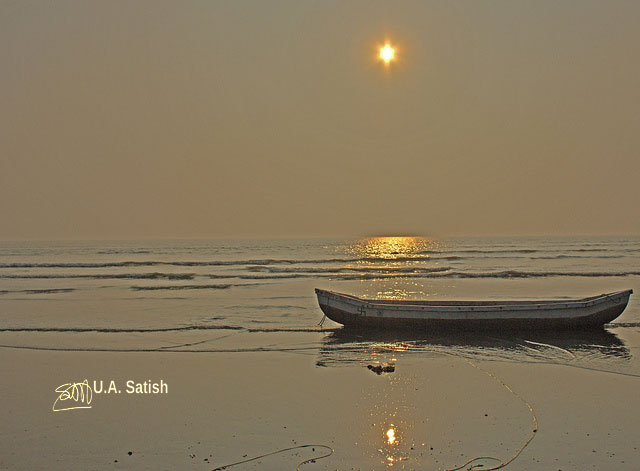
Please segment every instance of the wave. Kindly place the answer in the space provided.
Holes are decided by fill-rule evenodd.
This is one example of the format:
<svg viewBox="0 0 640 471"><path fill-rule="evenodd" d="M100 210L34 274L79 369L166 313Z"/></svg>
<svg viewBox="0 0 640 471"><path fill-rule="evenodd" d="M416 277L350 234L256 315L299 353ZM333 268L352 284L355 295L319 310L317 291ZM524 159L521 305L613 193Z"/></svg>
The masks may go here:
<svg viewBox="0 0 640 471"><path fill-rule="evenodd" d="M613 277L640 276L640 271L587 272L576 272L546 271L542 272L511 270L491 272L472 272L450 271L451 269L427 271L390 271L383 268L375 271L347 273L339 271L315 273L288 273L265 275L235 275L234 278L258 280L302 278L325 278L346 281L360 281L399 278L415 278L419 279L430 278L458 278L462 279L469 278L501 278L505 279L514 278L574 277Z"/></svg>
<svg viewBox="0 0 640 471"><path fill-rule="evenodd" d="M156 272L152 273L143 273L139 274L135 273L105 274L81 274L77 273L65 274L12 274L0 275L0 279L157 279L180 280L190 280L194 278L195 274L191 273L165 273Z"/></svg>
<svg viewBox="0 0 640 471"><path fill-rule="evenodd" d="M123 328L91 327L12 327L0 328L0 332L36 332L83 333L88 333L92 332L101 333L146 333L203 330L240 330L255 333L294 332L318 332L323 333L336 331L341 329L340 327L336 328L328 328L313 327L309 328L301 327L298 328L294 327L289 328L285 327L263 328L249 328L233 325L190 325L188 326L165 327L153 328Z"/></svg>
<svg viewBox="0 0 640 471"><path fill-rule="evenodd" d="M94 262L23 263L21 262L7 263L0 263L0 268L106 268L129 267L162 266L190 266L194 267L221 266L264 265L287 264L291 265L298 264L352 263L353 262L378 262L383 261L396 262L419 261L428 261L431 257L417 256L407 256L403 257L387 258L372 257L309 259L261 259L218 261L140 261Z"/></svg>
<svg viewBox="0 0 640 471"><path fill-rule="evenodd" d="M640 271L589 272L568 272L554 271L538 272L511 270L496 272L478 272L474 273L454 272L442 275L448 277L471 278L526 278L549 277L609 277L640 276Z"/></svg>
<svg viewBox="0 0 640 471"><path fill-rule="evenodd" d="M145 262L123 261L121 262L106 262L102 263L86 262L73 262L65 263L67 262L49 263L23 263L19 262L11 263L4 263L0 264L0 268L104 268L125 267L148 266L168 264L171 263L157 262Z"/></svg>
<svg viewBox="0 0 640 471"><path fill-rule="evenodd" d="M0 295L9 294L48 294L65 293L75 291L75 288L52 288L48 289L34 289L12 290L0 290Z"/></svg>
<svg viewBox="0 0 640 471"><path fill-rule="evenodd" d="M244 311L251 310L255 311L272 310L303 310L307 308L299 305L289 305L285 304L279 305L271 305L267 304L263 305L253 304L246 304L248 305L231 306L225 307L225 309L240 310Z"/></svg>
<svg viewBox="0 0 640 471"><path fill-rule="evenodd" d="M446 255L447 254L489 255L492 258L526 258L525 255L540 254L559 254L557 258L623 258L624 254L640 252L639 248L606 248L600 247L598 248L565 248L551 249L547 248L527 249L522 248L496 249L453 249L450 251L437 252L431 251L426 251L416 252L419 254L430 254L432 255L445 254L443 257L436 256L435 259L446 259L450 256ZM618 255L596 255L599 253L608 253L610 251ZM495 254L517 254L505 257L495 256ZM543 259L547 257L532 257L529 259ZM469 258L471 257L457 256L460 258ZM555 259L556 255L548 257ZM457 259L455 255L451 259Z"/></svg>
<svg viewBox="0 0 640 471"><path fill-rule="evenodd" d="M209 289L228 289L235 285L229 284L210 284L208 285L176 285L154 286L131 286L130 289L138 291L142 291L146 290L150 291L165 290L186 290Z"/></svg>
<svg viewBox="0 0 640 471"><path fill-rule="evenodd" d="M185 261L148 260L138 261L133 260L100 262L44 262L40 263L22 262L0 263L0 268L110 268L167 266L190 267L227 266L260 266L283 265L312 265L354 263L396 263L425 262L437 260L460 260L472 258L479 258L472 255L490 256L492 258L526 258L526 255L541 254L528 258L532 259L561 258L620 258L625 257L619 253L630 253L640 251L635 248L618 248L614 250L607 248L530 249L525 248L510 248L506 249L457 249L438 251L430 250L422 251L407 255L391 255L387 257L373 256L321 258L309 259L281 259L277 258L233 260ZM589 255L604 252L614 252L613 254ZM500 257L496 255L512 254L510 256Z"/></svg>
<svg viewBox="0 0 640 471"><path fill-rule="evenodd" d="M268 333L281 332L304 333L325 333L338 331L342 329L342 327L330 328L324 328L320 327L312 328L287 328L276 327L272 328L246 328L247 332L256 333Z"/></svg>
<svg viewBox="0 0 640 471"><path fill-rule="evenodd" d="M245 330L245 328L240 326L226 325L193 325L189 326L168 327L160 328L118 328L96 327L12 327L0 328L0 332L77 332L81 333L86 332L111 333L142 333L165 332L181 331L202 330Z"/></svg>
<svg viewBox="0 0 640 471"><path fill-rule="evenodd" d="M100 250L95 253L103 255L124 254L151 254L152 251L145 249L103 249L105 250Z"/></svg>
<svg viewBox="0 0 640 471"><path fill-rule="evenodd" d="M248 268L249 271L258 271L272 273L299 273L303 274L310 273L367 273L371 272L394 273L433 273L451 270L451 267L421 267L417 266L401 267L350 267L328 268L287 268L271 267L253 266Z"/></svg>
<svg viewBox="0 0 640 471"><path fill-rule="evenodd" d="M566 248L556 249L538 248L534 249L524 248L507 248L503 249L459 249L450 251L453 253L482 254L505 253L531 254L536 253L541 253L548 252L546 253L565 252L607 252L611 250L607 248ZM629 250L635 250L634 248Z"/></svg>
<svg viewBox="0 0 640 471"><path fill-rule="evenodd" d="M280 269L271 267L260 269L266 273L240 274L173 274L157 273L135 274L97 274L93 275L71 274L0 275L0 278L21 279L107 279L152 280L192 280L197 277L207 278L213 280L238 280L257 281L307 279L329 279L347 281L360 281L399 278L423 279L434 278L457 278L462 279L485 278L500 278L505 279L524 278L565 277L615 277L640 276L640 271L596 271L592 272L558 271L528 271L514 270L479 272L467 272L454 270L450 267L374 267L316 268L306 269L302 268ZM225 289L235 286L246 286L253 285L248 283L240 284L223 283L223 284L147 286L130 286L134 290L184 290L207 289ZM30 293L40 290L23 290L19 292ZM0 291L0 294L8 294L8 291Z"/></svg>
<svg viewBox="0 0 640 471"><path fill-rule="evenodd" d="M246 353L273 352L301 352L317 350L318 346L306 346L278 347L274 346L260 347L234 348L221 348L197 349L177 348L174 346L168 347L146 348L101 348L93 347L89 348L73 347L57 347L35 346L0 344L0 348L9 348L25 350L44 351L85 352L109 352L132 353L138 352L145 353L159 352L164 353Z"/></svg>
<svg viewBox="0 0 640 471"><path fill-rule="evenodd" d="M569 277L613 277L640 276L640 271L600 272L534 272L512 270L493 272L464 272L454 271L446 273L420 273L396 274L392 273L340 275L333 278L345 281L357 281L381 279L394 278L457 278L461 279L490 278L500 278L504 279L519 278Z"/></svg>
<svg viewBox="0 0 640 471"><path fill-rule="evenodd" d="M612 323L606 324L606 327L611 328L621 328L636 327L640 327L640 322L633 322L621 323L616 322Z"/></svg>
<svg viewBox="0 0 640 471"><path fill-rule="evenodd" d="M290 273L288 274L282 274L260 275L231 275L227 276L219 275L207 275L215 278L234 278L246 280L272 280L287 279L310 278L332 278L336 273Z"/></svg>
<svg viewBox="0 0 640 471"><path fill-rule="evenodd" d="M0 263L0 268L107 268L167 266L192 267L227 266L240 266L299 265L310 265L353 263L391 263L424 262L439 260L457 260L468 258L457 255L446 255L434 258L428 255L410 255L408 256L384 257L351 257L308 259L262 259L203 261L130 261L98 262L72 262L30 263L22 262Z"/></svg>
<svg viewBox="0 0 640 471"><path fill-rule="evenodd" d="M235 325L218 325L199 324L183 326L142 328L130 327L20 327L6 327L0 328L0 332L41 332L45 333L49 332L70 333L152 333L207 330L228 330L245 331L253 333L296 332L324 333L333 332L341 332L345 329L341 327L330 328L316 327L277 327L251 328ZM640 322L635 322L619 323L615 322L604 325L608 328L635 328L640 327Z"/></svg>
<svg viewBox="0 0 640 471"><path fill-rule="evenodd" d="M566 259L573 259L594 258L607 259L620 258L624 258L624 255L595 255L587 257L580 255L575 255L559 254L561 255L547 256L542 256L530 257L531 260L543 260Z"/></svg>
<svg viewBox="0 0 640 471"><path fill-rule="evenodd" d="M431 278L458 278L462 279L469 278L501 278L505 279L512 278L574 277L615 277L640 276L640 271L578 272L546 271L542 272L511 270L492 272L471 272L453 271L449 268L427 270L406 271L402 270L393 271L382 268L377 270L365 271L356 270L346 273L340 270L301 272L287 272L262 275L258 274L250 275L218 275L212 274L204 276L214 279L270 280L281 280L307 278L322 278L346 281L360 281L399 278L414 278L418 279Z"/></svg>

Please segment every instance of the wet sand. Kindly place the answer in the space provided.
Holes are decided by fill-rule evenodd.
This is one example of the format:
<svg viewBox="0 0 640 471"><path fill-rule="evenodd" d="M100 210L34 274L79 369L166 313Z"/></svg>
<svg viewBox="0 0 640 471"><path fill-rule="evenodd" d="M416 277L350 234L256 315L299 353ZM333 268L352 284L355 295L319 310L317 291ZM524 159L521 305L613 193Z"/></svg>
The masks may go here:
<svg viewBox="0 0 640 471"><path fill-rule="evenodd" d="M2 436L0 469L68 469L206 470L297 445L327 445L335 451L332 456L304 465L304 469L336 470L367 469L452 469L478 456L488 456L507 461L526 443L536 425L526 402L531 405L539 424L533 440L507 469L530 470L611 469L634 470L640 462L637 393L640 387L639 377L553 364L466 359L454 354L436 352L407 356L391 351L377 358L380 362L395 362L395 372L378 375L366 368L365 362L345 359L323 368L318 348L304 346L310 335L317 341L325 334L306 334L295 351L237 352L226 351L197 353L50 351L1 348L0 371L4 379L0 384ZM115 381L122 393L94 394L90 409L52 412L58 385L82 379ZM301 461L325 454L325 449L304 448L278 454L228 469L294 470ZM150 379L168 384L167 394L127 394L126 380L142 382ZM2 333L2 344L24 344L19 333ZM240 349L245 341L240 337L229 337L221 349ZM261 338L261 345L277 344L275 338ZM498 462L484 460L485 469ZM73 334L66 343L73 345Z"/></svg>

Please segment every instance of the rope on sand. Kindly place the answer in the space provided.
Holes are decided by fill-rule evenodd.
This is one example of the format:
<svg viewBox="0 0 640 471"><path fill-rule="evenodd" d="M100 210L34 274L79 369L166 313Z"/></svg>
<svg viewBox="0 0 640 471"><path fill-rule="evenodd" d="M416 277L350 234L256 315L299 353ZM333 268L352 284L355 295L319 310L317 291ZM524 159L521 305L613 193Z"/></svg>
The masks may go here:
<svg viewBox="0 0 640 471"><path fill-rule="evenodd" d="M310 444L308 445L300 445L292 447L281 449L276 451L251 458L222 466L213 469L212 471L221 471L227 468L241 464L253 461L273 455L284 452L294 450L300 448L323 448L330 451L326 454L319 456L310 458L303 461L298 464L295 471L300 471L300 467L308 463L313 462L320 459L328 457L332 455L334 451L332 448L326 445L316 445Z"/></svg>
<svg viewBox="0 0 640 471"><path fill-rule="evenodd" d="M447 471L457 471L465 468L470 471L482 468L483 471L492 471L506 467L508 465L515 460L530 443L534 438L538 430L538 421L532 406L521 395L516 392L503 381L494 374L480 367L466 358L460 357L466 361L471 366L483 372L500 384L512 394L525 404L530 411L534 427L529 438L510 459L506 461L493 457L477 457L470 460L460 466L446 470ZM483 464L470 465L473 463L481 460L490 460L499 462L499 464L490 468L485 468Z"/></svg>

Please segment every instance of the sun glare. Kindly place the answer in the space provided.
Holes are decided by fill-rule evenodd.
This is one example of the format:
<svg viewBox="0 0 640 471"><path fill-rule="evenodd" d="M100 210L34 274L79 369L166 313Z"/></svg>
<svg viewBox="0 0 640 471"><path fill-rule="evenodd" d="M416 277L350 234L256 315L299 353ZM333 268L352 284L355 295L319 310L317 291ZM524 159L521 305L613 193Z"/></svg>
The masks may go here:
<svg viewBox="0 0 640 471"><path fill-rule="evenodd" d="M380 48L379 57L384 63L385 65L389 65L389 63L395 59L395 49L388 43L385 44L385 45Z"/></svg>

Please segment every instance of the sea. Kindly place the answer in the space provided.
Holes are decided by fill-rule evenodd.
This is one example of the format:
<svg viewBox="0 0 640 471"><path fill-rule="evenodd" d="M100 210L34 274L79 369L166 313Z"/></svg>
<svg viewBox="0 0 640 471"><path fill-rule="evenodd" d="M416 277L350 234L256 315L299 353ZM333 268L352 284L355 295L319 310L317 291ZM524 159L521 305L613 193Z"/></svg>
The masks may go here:
<svg viewBox="0 0 640 471"><path fill-rule="evenodd" d="M584 368L634 375L640 374L637 349L640 344L640 237L494 237L488 238L370 237L343 239L245 239L106 241L0 242L0 341L1 347L59 351L196 352L295 352L311 356L318 367L360 366L389 357L449 352L487 360L559 363ZM313 288L322 288L369 298L398 299L571 299L631 288L635 292L622 316L601 330L568 332L490 333L365 333L348 331L322 316Z"/></svg>

